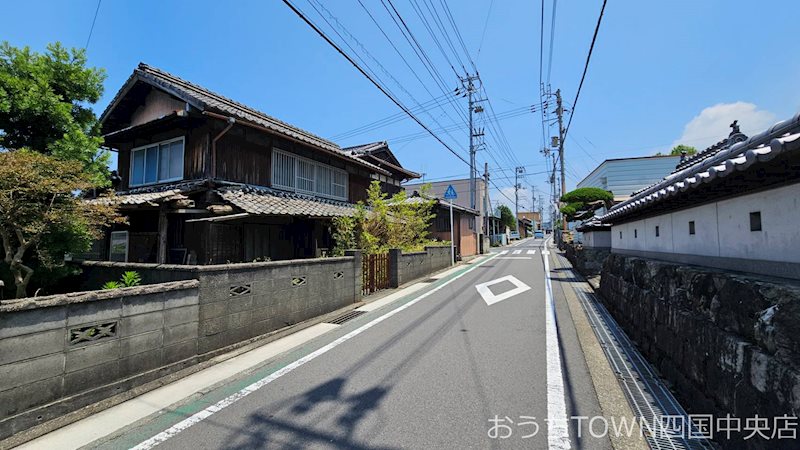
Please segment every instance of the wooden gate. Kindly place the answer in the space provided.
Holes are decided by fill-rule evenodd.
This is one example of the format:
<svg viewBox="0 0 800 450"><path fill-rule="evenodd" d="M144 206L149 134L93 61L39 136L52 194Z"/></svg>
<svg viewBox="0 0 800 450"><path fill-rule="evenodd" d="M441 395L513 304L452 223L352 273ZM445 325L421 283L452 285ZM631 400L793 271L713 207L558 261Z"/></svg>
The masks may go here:
<svg viewBox="0 0 800 450"><path fill-rule="evenodd" d="M368 295L382 289L389 288L389 260L388 253L382 254L373 254L363 255L362 262L362 291L363 295Z"/></svg>

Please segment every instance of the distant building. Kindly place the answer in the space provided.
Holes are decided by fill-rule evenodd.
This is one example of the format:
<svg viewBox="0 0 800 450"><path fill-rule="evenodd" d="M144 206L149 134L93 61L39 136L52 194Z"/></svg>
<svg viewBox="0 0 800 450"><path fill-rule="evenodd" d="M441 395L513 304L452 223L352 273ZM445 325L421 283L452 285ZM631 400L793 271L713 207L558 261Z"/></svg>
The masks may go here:
<svg viewBox="0 0 800 450"><path fill-rule="evenodd" d="M527 212L519 212L516 217L521 220L524 219L529 221L532 225L533 230L540 230L542 225L541 214L539 211L531 211Z"/></svg>
<svg viewBox="0 0 800 450"><path fill-rule="evenodd" d="M480 247L477 228L479 224L478 217L478 211L463 207L454 203L452 220L454 225L452 234L456 260L480 254ZM450 241L451 237L450 216L450 205L448 201L438 198L434 198L435 202L432 212L434 216L429 229L432 238L442 241ZM417 191L412 191L406 202L415 202L423 200Z"/></svg>
<svg viewBox="0 0 800 450"><path fill-rule="evenodd" d="M608 159L604 161L588 175L577 184L577 188L590 187L597 187L613 192L615 201L623 201L629 198L633 193L645 188L659 181L672 172L681 161L681 156L650 156L642 157Z"/></svg>
<svg viewBox="0 0 800 450"><path fill-rule="evenodd" d="M437 198L443 198L448 186L452 185L457 194L457 199L453 200L453 204L466 209L472 209L470 206L470 181L467 177L466 179L455 179L428 183L422 182L417 182L404 184L403 186L410 196L415 191L419 191L425 183L431 186L430 195ZM488 210L491 217L491 203L489 200L485 186L484 180L480 178L476 180L476 206L474 209L478 211L479 215L479 223L485 222L487 216L486 211ZM483 226L478 226L478 233L482 232Z"/></svg>
<svg viewBox="0 0 800 450"><path fill-rule="evenodd" d="M800 279L800 209L797 202L800 197L800 113L791 119L777 124L765 131L749 138L740 133L735 121L729 137L684 161L667 177L641 190L596 219L601 223L611 225L611 252L615 253L789 278Z"/></svg>

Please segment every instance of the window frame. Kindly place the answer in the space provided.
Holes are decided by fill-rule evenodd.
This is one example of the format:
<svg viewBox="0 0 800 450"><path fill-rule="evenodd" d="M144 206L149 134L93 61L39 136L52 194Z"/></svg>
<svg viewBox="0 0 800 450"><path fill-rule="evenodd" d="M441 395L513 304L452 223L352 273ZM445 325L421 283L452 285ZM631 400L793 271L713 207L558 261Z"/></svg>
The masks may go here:
<svg viewBox="0 0 800 450"><path fill-rule="evenodd" d="M761 211L753 211L749 213L749 222L750 228L749 226L751 232L763 231L763 224L762 220Z"/></svg>
<svg viewBox="0 0 800 450"><path fill-rule="evenodd" d="M301 156L273 146L272 151L270 177L270 184L273 188L286 191L311 195L318 197L342 201L348 201L349 189L349 173L345 170L340 169L324 163ZM277 155L280 155L292 161L293 186L287 186L276 182L275 172L277 168L275 161ZM301 176L299 167L301 161L305 163L310 164L313 168L312 180L313 187L311 191L299 188L298 183L298 178L309 179ZM317 174L318 167L331 171L330 181L331 189L331 194L321 192L317 183L318 179ZM336 175L337 173L344 177L343 179L344 183L336 183ZM335 194L337 187L341 187L344 195L340 196Z"/></svg>
<svg viewBox="0 0 800 450"><path fill-rule="evenodd" d="M696 235L696 225L694 220L690 221L689 222L689 235Z"/></svg>
<svg viewBox="0 0 800 450"><path fill-rule="evenodd" d="M130 150L129 162L128 187L138 187L154 185L183 180L185 173L185 136L178 137L162 141L154 142L141 146L135 147ZM181 160L182 164L180 176L166 179L159 179L159 173L161 158L161 146L170 144L181 141ZM134 166L134 156L136 152L145 152L144 158L144 164L143 171L147 172L146 150L155 146L157 150L156 161L156 166L155 170L156 178L156 182L148 182L144 181L144 174L142 183L134 183L133 176Z"/></svg>

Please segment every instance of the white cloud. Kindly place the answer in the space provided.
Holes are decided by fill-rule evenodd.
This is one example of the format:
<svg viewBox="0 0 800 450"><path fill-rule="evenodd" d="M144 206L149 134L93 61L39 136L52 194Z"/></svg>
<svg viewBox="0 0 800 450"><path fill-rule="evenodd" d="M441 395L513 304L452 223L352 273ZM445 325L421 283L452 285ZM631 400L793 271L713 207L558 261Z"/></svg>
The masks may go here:
<svg viewBox="0 0 800 450"><path fill-rule="evenodd" d="M704 109L685 126L682 136L673 143L673 145L684 144L696 147L700 151L726 137L731 131L729 126L734 120L738 120L743 133L750 135L763 131L776 122L776 115L766 110L760 109L753 103L739 101L732 103L721 103Z"/></svg>

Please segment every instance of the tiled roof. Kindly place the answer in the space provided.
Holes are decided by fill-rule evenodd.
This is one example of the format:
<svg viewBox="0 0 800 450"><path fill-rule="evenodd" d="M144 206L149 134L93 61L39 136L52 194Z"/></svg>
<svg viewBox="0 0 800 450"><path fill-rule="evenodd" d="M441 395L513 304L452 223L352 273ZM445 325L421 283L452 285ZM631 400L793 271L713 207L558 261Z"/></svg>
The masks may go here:
<svg viewBox="0 0 800 450"><path fill-rule="evenodd" d="M409 179L415 178L419 178L420 174L402 167L398 160L389 147L387 141L379 141L377 142L342 148L342 152L346 154L351 155L367 162L365 158L372 158L374 164L380 167L385 166L405 174L409 176ZM397 164L375 156L371 153L382 149L387 151L391 157Z"/></svg>
<svg viewBox="0 0 800 450"><path fill-rule="evenodd" d="M268 115L262 112L223 96L157 68L141 63L137 68L100 117L100 122L104 121L108 114L136 81L140 80L157 87L189 103L199 109L205 111L209 110L228 115L265 128L335 154L339 155L384 174L388 172L368 162L343 152L337 144L327 140Z"/></svg>
<svg viewBox="0 0 800 450"><path fill-rule="evenodd" d="M259 215L276 215L322 217L352 216L356 213L355 205L345 202L323 199L266 188L242 186L220 188L218 194L227 202L249 213Z"/></svg>
<svg viewBox="0 0 800 450"><path fill-rule="evenodd" d="M581 231L600 230L608 229L611 225L600 221L597 217L593 217L583 222L575 228L577 231Z"/></svg>
<svg viewBox="0 0 800 450"><path fill-rule="evenodd" d="M184 182L164 185L143 187L132 189L128 191L117 192L113 197L100 197L86 201L90 203L109 204L114 204L120 206L126 206L139 205L151 203L156 204L163 201L167 201L180 198L185 194L200 190L205 185L205 181L201 180L199 181Z"/></svg>
<svg viewBox="0 0 800 450"><path fill-rule="evenodd" d="M354 155L360 155L369 153L372 151L380 149L388 145L386 141L380 141L376 142L354 146L346 147L341 150L344 152L349 152Z"/></svg>
<svg viewBox="0 0 800 450"><path fill-rule="evenodd" d="M627 200L613 207L598 220L609 222L661 202L679 193L696 189L719 177L725 177L737 171L743 171L773 159L784 152L792 152L800 149L800 112L792 118L776 124L769 129L747 139L724 148L717 149L701 158L694 159L694 163L669 175L659 182L637 193Z"/></svg>

